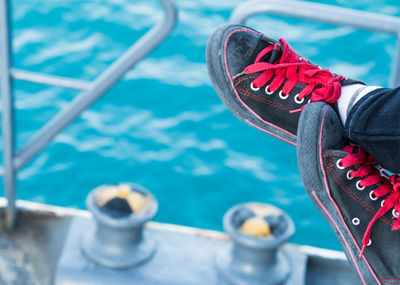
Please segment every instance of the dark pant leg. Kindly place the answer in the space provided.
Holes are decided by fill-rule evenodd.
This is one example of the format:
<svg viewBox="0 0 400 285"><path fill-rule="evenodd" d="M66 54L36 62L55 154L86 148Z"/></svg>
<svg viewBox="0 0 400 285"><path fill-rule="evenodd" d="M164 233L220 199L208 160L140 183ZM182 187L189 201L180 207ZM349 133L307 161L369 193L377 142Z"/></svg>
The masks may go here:
<svg viewBox="0 0 400 285"><path fill-rule="evenodd" d="M380 88L369 93L358 101L351 110L347 119L345 126L345 136L362 147L376 159L381 166L394 173L400 173L400 87L394 89L384 88Z"/></svg>

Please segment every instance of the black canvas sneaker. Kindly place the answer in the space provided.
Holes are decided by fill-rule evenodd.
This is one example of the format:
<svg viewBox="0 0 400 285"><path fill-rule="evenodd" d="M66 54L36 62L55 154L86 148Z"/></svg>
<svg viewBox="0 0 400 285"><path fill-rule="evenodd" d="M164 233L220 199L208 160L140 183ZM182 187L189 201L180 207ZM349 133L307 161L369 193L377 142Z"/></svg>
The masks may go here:
<svg viewBox="0 0 400 285"><path fill-rule="evenodd" d="M207 66L211 80L217 93L228 108L236 117L250 125L293 145L296 145L297 129L300 112L308 102L323 101L327 103L335 103L341 95L341 86L362 82L349 80L340 75L336 75L327 70L323 70L318 66L301 57L289 47L285 40L281 39L277 41L268 38L262 34L247 27L236 25L229 25L217 29L208 40L206 52Z"/></svg>
<svg viewBox="0 0 400 285"><path fill-rule="evenodd" d="M384 172L377 169L375 159L358 146L349 144L343 137L343 127L335 111L327 104L319 102L307 105L302 112L299 123L298 134L298 159L301 176L305 187L314 204L325 218L334 231L340 242L350 263L364 284L400 284L400 233L396 230L400 228L399 218L400 204L400 177L395 175L390 176Z"/></svg>

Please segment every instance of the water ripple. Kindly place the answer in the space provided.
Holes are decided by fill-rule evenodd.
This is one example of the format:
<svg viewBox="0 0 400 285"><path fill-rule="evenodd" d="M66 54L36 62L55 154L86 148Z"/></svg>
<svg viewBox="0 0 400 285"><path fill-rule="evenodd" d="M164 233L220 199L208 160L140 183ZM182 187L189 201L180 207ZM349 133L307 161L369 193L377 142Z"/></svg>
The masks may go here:
<svg viewBox="0 0 400 285"><path fill-rule="evenodd" d="M261 201L275 204L289 213L295 221L297 228L294 242L339 249L334 235L314 208L302 186L297 166L295 149L240 122L224 107L212 87L206 71L205 58L205 46L208 36L216 27L227 23L230 13L240 0L203 1L176 0L179 10L179 22L170 37L129 72L124 79L66 129L43 151L19 173L20 198L59 205L84 208L85 197L89 190L101 184L128 181L140 183L154 192L160 203L158 221L222 230L221 217L227 209L237 203L248 201ZM121 0L104 2L88 1L52 1L31 0L13 2L15 66L35 71L92 80L102 72L133 43L163 17L158 1L139 1ZM256 16L248 21L249 25L266 33L272 37L285 37L293 48L320 65L373 84L384 85L388 82L389 67L395 48L395 37L282 17ZM63 107L75 97L78 92L16 81L17 127L19 132L17 143L19 147ZM400 12L399 2L350 0L320 1L320 2L398 16ZM319 235L309 236L317 230Z"/></svg>

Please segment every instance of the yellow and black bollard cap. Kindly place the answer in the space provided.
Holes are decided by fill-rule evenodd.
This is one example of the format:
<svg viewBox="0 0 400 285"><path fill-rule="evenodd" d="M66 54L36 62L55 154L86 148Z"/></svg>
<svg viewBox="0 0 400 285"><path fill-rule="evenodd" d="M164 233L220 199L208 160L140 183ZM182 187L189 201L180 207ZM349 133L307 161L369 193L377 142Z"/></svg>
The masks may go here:
<svg viewBox="0 0 400 285"><path fill-rule="evenodd" d="M248 285L273 284L285 284L293 270L291 266L292 262L282 246L291 238L295 230L293 222L287 214L275 206L263 203L252 202L237 205L228 210L224 217L224 228L232 240L231 245L222 250L216 257L216 265L219 271L229 284L244 284Z"/></svg>
<svg viewBox="0 0 400 285"><path fill-rule="evenodd" d="M136 184L121 183L113 185L103 185L96 188L90 192L86 200L86 204L88 209L93 215L94 222L93 226L88 227L88 230L82 240L82 248L88 258L95 262L107 267L114 268L125 268L137 266L148 260L154 255L155 249L155 242L152 237L144 236L143 232L145 231L144 225L152 219L157 212L158 206L157 200L150 191L141 186Z"/></svg>
<svg viewBox="0 0 400 285"><path fill-rule="evenodd" d="M136 214L142 211L144 211L150 206L152 198L144 193L132 189L131 185L127 184L118 184L116 185L105 185L99 188L95 195L95 202L101 211L112 217L117 218L127 217L132 214Z"/></svg>
<svg viewBox="0 0 400 285"><path fill-rule="evenodd" d="M283 233L287 227L287 221L283 215L281 210L273 206L267 204L255 203L248 203L239 208L235 212L232 217L232 222L234 226L240 234L252 237L259 238L273 238Z"/></svg>

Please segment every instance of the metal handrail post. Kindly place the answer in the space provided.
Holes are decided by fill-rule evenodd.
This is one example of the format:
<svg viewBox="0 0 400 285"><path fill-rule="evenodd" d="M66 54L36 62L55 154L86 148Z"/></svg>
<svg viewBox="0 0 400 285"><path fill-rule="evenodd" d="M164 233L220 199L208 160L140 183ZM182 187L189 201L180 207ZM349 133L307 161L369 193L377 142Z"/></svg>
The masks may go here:
<svg viewBox="0 0 400 285"><path fill-rule="evenodd" d="M6 217L6 226L10 228L14 227L16 219L16 208L15 203L16 195L15 191L16 177L14 165L14 121L13 112L14 108L11 73L10 71L11 65L12 46L11 39L11 22L9 21L10 11L8 0L0 0L0 23L1 45L1 84L2 106L2 125L3 147L3 160L4 170L3 177L4 189L7 200Z"/></svg>
<svg viewBox="0 0 400 285"><path fill-rule="evenodd" d="M338 25L352 26L352 27L386 33L395 35L398 40L395 60L393 63L391 78L391 86L398 86L400 83L400 46L399 42L400 36L400 18L396 17L346 8L330 5L301 1L275 0L254 0L244 2L235 8L230 18L230 22L240 24L244 23L249 17L258 14L270 14L293 17Z"/></svg>
<svg viewBox="0 0 400 285"><path fill-rule="evenodd" d="M396 87L400 85L400 28L397 34L397 40L395 53L394 58L392 65L391 78L390 76L391 87Z"/></svg>
<svg viewBox="0 0 400 285"><path fill-rule="evenodd" d="M45 84L54 86L58 86L72 89L83 90L89 90L91 86L91 82L83 80L73 79L64 77L45 74L17 69L15 68L11 68L11 75L13 79L22 80L37 83Z"/></svg>
<svg viewBox="0 0 400 285"><path fill-rule="evenodd" d="M11 68L11 42L8 0L0 0L1 61L0 69L3 110L2 131L4 144L3 153L3 167L0 167L0 176L3 176L8 205L6 211L6 222L9 227L14 227L16 219L16 172L25 165L50 142L53 138L73 121L85 110L114 85L131 68L161 43L171 32L176 23L177 13L175 6L170 0L159 0L165 12L163 20L145 34L108 68L92 82L25 71ZM82 92L44 126L40 129L21 151L15 153L14 144L13 110L12 78L82 90Z"/></svg>
<svg viewBox="0 0 400 285"><path fill-rule="evenodd" d="M160 0L165 12L163 21L155 26L143 36L107 69L93 82L90 90L82 92L43 127L42 127L20 152L17 153L15 160L15 168L20 169L25 165L50 142L53 138L73 121L86 109L113 86L126 72L155 48L169 35L176 23L177 12L175 7L170 0Z"/></svg>

